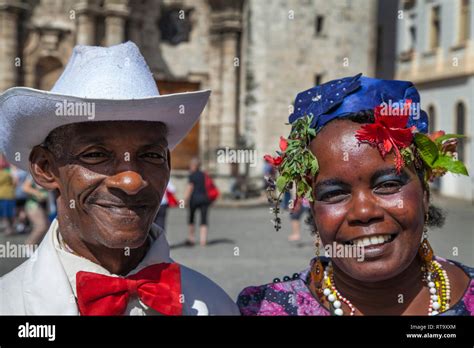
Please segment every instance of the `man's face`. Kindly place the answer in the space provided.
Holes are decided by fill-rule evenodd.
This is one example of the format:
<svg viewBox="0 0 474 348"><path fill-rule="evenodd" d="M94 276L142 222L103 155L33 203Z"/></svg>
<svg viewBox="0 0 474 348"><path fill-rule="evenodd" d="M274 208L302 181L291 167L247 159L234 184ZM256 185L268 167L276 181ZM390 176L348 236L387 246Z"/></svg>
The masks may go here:
<svg viewBox="0 0 474 348"><path fill-rule="evenodd" d="M111 248L137 248L145 242L168 182L170 173L169 156L164 125L154 122L136 122L116 121L114 122L92 122L73 125L74 131L67 144L64 144L64 156L56 162L54 171L60 195L58 202L58 214L62 216L62 220L72 225L84 242L96 245L101 245Z"/></svg>

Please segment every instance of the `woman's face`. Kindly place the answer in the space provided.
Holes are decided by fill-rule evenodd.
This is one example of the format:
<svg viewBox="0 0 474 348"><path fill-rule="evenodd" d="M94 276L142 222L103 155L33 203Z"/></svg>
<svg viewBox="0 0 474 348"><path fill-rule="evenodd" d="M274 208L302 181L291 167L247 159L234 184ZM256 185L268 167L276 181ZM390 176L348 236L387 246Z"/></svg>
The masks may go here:
<svg viewBox="0 0 474 348"><path fill-rule="evenodd" d="M354 135L361 125L347 120L336 120L324 127L311 144L311 150L317 158L320 166L318 174L312 179L313 195L314 201L312 207L316 227L320 234L323 245L356 245L364 242L364 238L369 238L376 243L363 247L363 262L354 257L347 257L333 258L333 262L339 269L353 278L361 281L372 282L389 279L404 271L416 256L423 230L425 212L428 207L428 200L421 183L413 168L405 167L400 174L396 174L392 152L383 159L377 149L367 144L360 144ZM379 237L385 238L382 243L376 241L382 241Z"/></svg>

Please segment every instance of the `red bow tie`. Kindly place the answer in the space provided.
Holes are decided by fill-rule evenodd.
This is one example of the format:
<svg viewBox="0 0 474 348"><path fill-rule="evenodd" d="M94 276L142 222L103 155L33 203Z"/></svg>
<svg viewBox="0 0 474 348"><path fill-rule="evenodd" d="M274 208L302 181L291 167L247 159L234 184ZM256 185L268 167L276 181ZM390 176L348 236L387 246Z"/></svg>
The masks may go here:
<svg viewBox="0 0 474 348"><path fill-rule="evenodd" d="M181 283L180 268L178 264L174 263L162 263L150 266L143 269L139 272L126 278L106 276L94 273L81 271L76 274L76 284L79 310L82 315L122 315L126 309L130 296L134 295L138 297L144 304L162 314L169 315L182 315L182 304L180 300L181 292Z"/></svg>

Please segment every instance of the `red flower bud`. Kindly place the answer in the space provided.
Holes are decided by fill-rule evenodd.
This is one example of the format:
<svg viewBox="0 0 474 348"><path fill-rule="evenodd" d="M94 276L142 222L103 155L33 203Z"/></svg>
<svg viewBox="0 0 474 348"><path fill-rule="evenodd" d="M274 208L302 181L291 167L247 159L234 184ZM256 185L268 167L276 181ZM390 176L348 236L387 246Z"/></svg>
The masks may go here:
<svg viewBox="0 0 474 348"><path fill-rule="evenodd" d="M431 140L434 141L438 138L446 134L445 133L445 132L441 130L440 130L438 131L437 131L433 133L428 135Z"/></svg>
<svg viewBox="0 0 474 348"><path fill-rule="evenodd" d="M288 147L288 143L287 140L282 137L280 137L280 142L279 144L280 148L283 152L286 151L287 147Z"/></svg>

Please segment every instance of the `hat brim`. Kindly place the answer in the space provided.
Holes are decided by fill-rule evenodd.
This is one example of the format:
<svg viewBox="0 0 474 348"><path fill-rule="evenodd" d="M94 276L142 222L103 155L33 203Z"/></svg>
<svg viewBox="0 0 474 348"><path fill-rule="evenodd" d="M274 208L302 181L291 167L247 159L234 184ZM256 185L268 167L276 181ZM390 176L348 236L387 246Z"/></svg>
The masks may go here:
<svg viewBox="0 0 474 348"><path fill-rule="evenodd" d="M153 121L165 123L168 128L167 142L171 151L186 135L198 120L209 98L210 90L163 95L146 98L125 100L111 99L91 99L53 93L25 87L14 87L0 95L0 148L10 163L24 170L29 170L29 159L30 153L34 146L41 144L52 130L63 125L85 122L102 121ZM66 112L57 116L57 111L60 107L58 103L65 105L84 103L91 103L94 107L95 114L71 115Z"/></svg>

